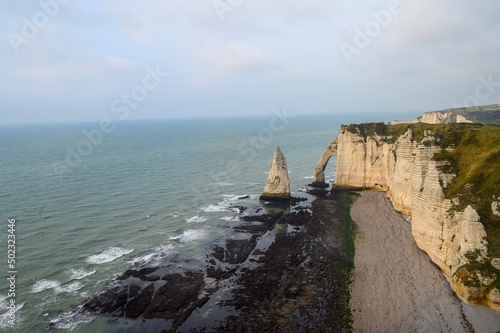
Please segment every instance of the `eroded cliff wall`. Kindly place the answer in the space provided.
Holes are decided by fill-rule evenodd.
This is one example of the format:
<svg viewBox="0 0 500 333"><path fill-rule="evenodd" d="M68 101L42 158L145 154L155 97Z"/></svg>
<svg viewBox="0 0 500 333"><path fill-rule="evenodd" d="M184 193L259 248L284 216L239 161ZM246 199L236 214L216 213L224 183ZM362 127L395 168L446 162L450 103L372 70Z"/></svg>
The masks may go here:
<svg viewBox="0 0 500 333"><path fill-rule="evenodd" d="M444 160L437 160L433 157L443 149L443 142L430 130L425 130L420 138L415 138L410 127L403 133L367 133L366 128L341 126L336 144L337 164L335 185L378 188L386 191L396 210L411 217L412 233L418 246L439 266L457 294L470 303L487 305L500 312L500 292L498 286L500 282L500 270L490 263L500 262L488 254L486 232L479 215L470 204L461 210L453 209L459 204L460 198L446 199L444 190L456 176L446 168L448 162ZM496 205L491 203L493 212Z"/></svg>

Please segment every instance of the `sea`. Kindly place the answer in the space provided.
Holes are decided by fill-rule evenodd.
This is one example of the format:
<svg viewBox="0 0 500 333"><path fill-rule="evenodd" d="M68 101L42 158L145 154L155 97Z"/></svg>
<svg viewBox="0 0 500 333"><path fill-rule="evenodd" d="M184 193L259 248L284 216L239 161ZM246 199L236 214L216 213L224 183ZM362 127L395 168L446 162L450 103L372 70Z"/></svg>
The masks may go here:
<svg viewBox="0 0 500 333"><path fill-rule="evenodd" d="M0 125L1 229L0 238L0 331L11 332L137 332L133 324L125 327L115 324L110 318L82 314L76 310L83 301L102 290L112 278L135 266L158 266L175 258L201 260L212 243L224 236L238 220L231 204L256 204L264 188L275 147L279 146L287 159L292 195L300 196L313 179L313 169L331 140L337 136L340 125L370 121L389 121L402 118L412 119L413 114L383 113L321 115L294 115L284 109L271 112L267 116L251 117L107 121L73 123ZM336 161L333 157L326 170L326 178L333 181Z"/></svg>

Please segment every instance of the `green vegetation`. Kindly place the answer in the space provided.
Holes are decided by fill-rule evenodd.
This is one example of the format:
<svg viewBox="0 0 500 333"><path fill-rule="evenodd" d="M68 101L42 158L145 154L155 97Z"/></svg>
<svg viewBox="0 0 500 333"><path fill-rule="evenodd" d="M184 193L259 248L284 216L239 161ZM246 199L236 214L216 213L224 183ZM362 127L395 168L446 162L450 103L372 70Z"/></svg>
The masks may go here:
<svg viewBox="0 0 500 333"><path fill-rule="evenodd" d="M442 172L451 173L456 175L445 191L446 198L459 198L459 203L452 208L455 211L462 211L470 204L479 214L487 232L488 250L490 255L496 257L500 256L500 218L492 213L491 204L494 200L493 197L500 198L500 126L494 125L470 125L455 129L455 149L450 151L443 149L433 157L436 161L447 162L441 168Z"/></svg>
<svg viewBox="0 0 500 333"><path fill-rule="evenodd" d="M341 221L342 246L341 250L342 254L342 259L339 263L338 268L341 284L340 289L341 298L339 303L334 305L335 309L332 319L330 332L352 332L353 317L350 307L350 286L353 276L355 248L355 241L357 229L350 215L350 208L353 202L353 198L360 195L354 192L340 192L339 190L338 195L340 202L339 217Z"/></svg>
<svg viewBox="0 0 500 333"><path fill-rule="evenodd" d="M458 279L461 283L468 287L484 287L481 283L476 273L477 272L484 278L491 279L495 279L490 285L486 287L488 291L494 288L500 288L500 277L497 270L492 266L490 260L487 259L483 260L479 260L479 250L474 251L470 251L464 255L470 262L461 266L457 270L454 274Z"/></svg>
<svg viewBox="0 0 500 333"><path fill-rule="evenodd" d="M495 104L493 105L481 106L477 106L466 108L461 108L445 110L464 116L467 119L474 122L488 124L495 124L500 125L500 104Z"/></svg>

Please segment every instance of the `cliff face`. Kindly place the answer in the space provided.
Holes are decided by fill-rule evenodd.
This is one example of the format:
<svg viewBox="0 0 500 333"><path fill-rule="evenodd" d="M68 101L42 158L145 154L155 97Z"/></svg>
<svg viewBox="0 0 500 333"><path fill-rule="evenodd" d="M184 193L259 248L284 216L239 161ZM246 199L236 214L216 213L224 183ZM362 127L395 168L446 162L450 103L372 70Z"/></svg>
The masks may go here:
<svg viewBox="0 0 500 333"><path fill-rule="evenodd" d="M414 123L419 122L431 124L437 124L460 123L472 123L472 121L467 119L462 115L456 113L452 111L436 111L432 112L424 113L422 116L415 119L411 122Z"/></svg>
<svg viewBox="0 0 500 333"><path fill-rule="evenodd" d="M500 283L500 271L489 263L492 259L496 264L500 259L491 258L488 254L486 231L476 210L470 204L458 210L462 196L450 199L445 197L445 190L456 176L449 168L449 161L434 158L438 152L452 151L452 148L443 149L441 139L430 130L424 130L417 139L410 127L403 133L378 133L374 131L368 134L366 128L356 127L341 127L337 143L337 164L335 185L369 187L385 190L393 203L396 210L411 217L412 233L419 248L426 252L434 263L439 266L455 291L468 303L484 304L500 311L500 292L497 287ZM493 202L491 208L494 214L497 206Z"/></svg>
<svg viewBox="0 0 500 333"><path fill-rule="evenodd" d="M417 123L419 122L431 124L467 123L500 124L500 104L495 104L493 105L476 106L465 108L457 108L439 111L434 111L425 113L421 116L414 119L411 123ZM396 122L391 123L394 125L404 122Z"/></svg>

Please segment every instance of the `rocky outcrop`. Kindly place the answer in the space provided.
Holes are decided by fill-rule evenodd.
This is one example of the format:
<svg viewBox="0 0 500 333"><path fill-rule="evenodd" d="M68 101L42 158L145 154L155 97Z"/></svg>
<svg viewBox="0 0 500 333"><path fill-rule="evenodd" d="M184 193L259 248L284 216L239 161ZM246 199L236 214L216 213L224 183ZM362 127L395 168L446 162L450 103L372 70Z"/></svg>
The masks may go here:
<svg viewBox="0 0 500 333"><path fill-rule="evenodd" d="M472 123L472 121L467 119L463 116L452 111L436 111L430 112L425 113L420 117L415 118L412 122L413 123L419 122L431 124L437 124L460 123Z"/></svg>
<svg viewBox="0 0 500 333"><path fill-rule="evenodd" d="M500 217L500 202L493 202L491 205L491 207L493 214Z"/></svg>
<svg viewBox="0 0 500 333"><path fill-rule="evenodd" d="M338 138L335 138L328 146L321 156L320 161L316 165L314 169L314 181L311 185L318 187L328 187L328 185L325 181L324 171L330 158L337 155L338 142Z"/></svg>
<svg viewBox="0 0 500 333"><path fill-rule="evenodd" d="M381 189L386 191L396 210L411 217L412 233L419 248L426 252L434 263L439 267L450 282L453 290L466 301L470 303L487 305L500 311L500 292L492 284L500 274L500 270L492 265L496 273L486 273L475 270L471 265L488 260L486 232L478 214L469 204L462 212L451 208L458 205L458 197L453 200L445 198L444 190L452 181L455 175L444 171L447 162L434 160L434 155L442 150L437 137L429 130L424 131L418 140L414 138L411 128L397 137L374 132L367 135L362 128L356 128L341 126L338 139L334 141L337 146L337 165L334 184L340 186L350 186ZM494 213L498 206L493 203L491 208Z"/></svg>
<svg viewBox="0 0 500 333"><path fill-rule="evenodd" d="M461 123L472 123L495 124L500 124L500 104L494 104L492 105L476 106L464 108L464 107L455 108L439 111L428 112L414 119L411 123L419 123L438 124ZM409 121L399 121L398 120L391 122L391 125L406 124L410 123Z"/></svg>
<svg viewBox="0 0 500 333"><path fill-rule="evenodd" d="M390 162L390 146L382 141L384 140L376 134L374 137L364 137L359 133L353 133L342 127L339 134L337 156L337 170L341 173L336 175L335 180L335 185L361 187L377 187L382 189L386 188L389 164Z"/></svg>
<svg viewBox="0 0 500 333"><path fill-rule="evenodd" d="M439 111L434 111L425 113L421 116L414 119L411 123L417 123L419 122L431 124L467 123L499 124L500 124L500 104L494 104L490 105L456 108ZM391 124L395 125L402 122L394 122Z"/></svg>
<svg viewBox="0 0 500 333"><path fill-rule="evenodd" d="M286 160L284 155L281 151L279 147L275 147L274 158L270 165L270 172L266 184L264 191L260 198L261 200L272 201L285 201L290 200L290 183L287 166Z"/></svg>

